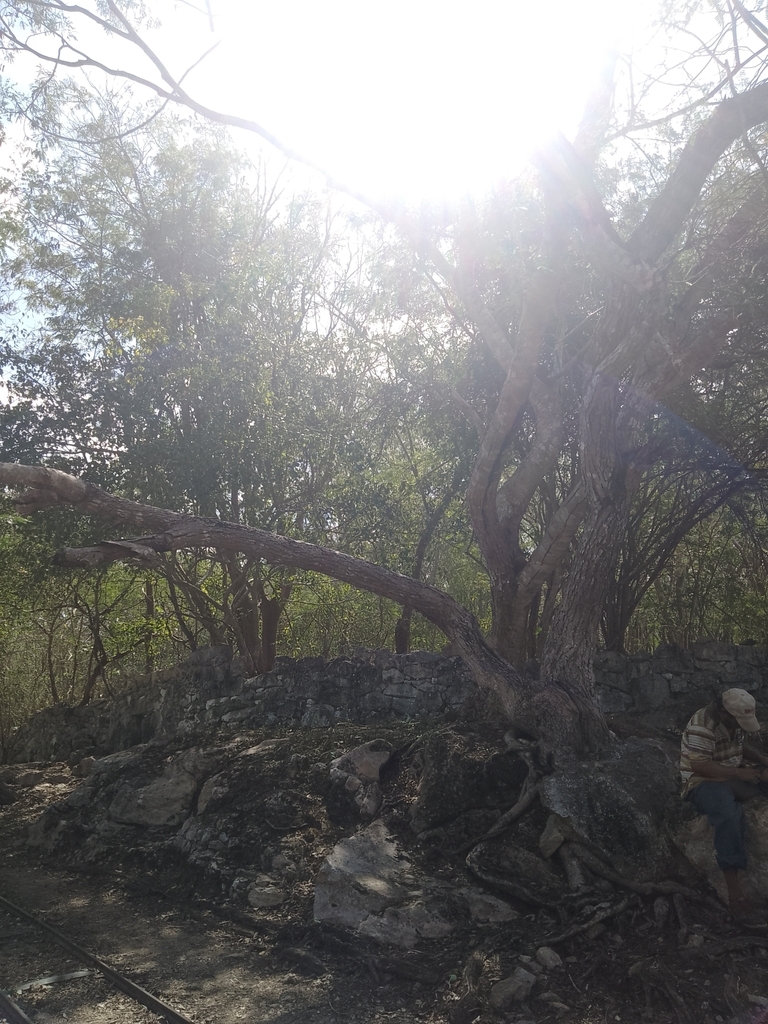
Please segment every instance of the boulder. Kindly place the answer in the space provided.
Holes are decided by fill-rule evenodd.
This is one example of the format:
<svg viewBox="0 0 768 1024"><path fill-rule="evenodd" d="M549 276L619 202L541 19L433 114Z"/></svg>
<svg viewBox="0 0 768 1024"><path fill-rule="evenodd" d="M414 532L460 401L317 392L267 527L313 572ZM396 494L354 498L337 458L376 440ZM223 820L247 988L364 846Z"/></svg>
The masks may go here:
<svg viewBox="0 0 768 1024"><path fill-rule="evenodd" d="M384 943L411 948L420 940L447 936L459 925L463 916L478 925L497 923L518 916L504 902L468 886L457 892L453 887L421 873L401 854L396 843L382 822L377 821L353 836L341 841L324 861L315 881L314 920L341 927Z"/></svg>
<svg viewBox="0 0 768 1024"><path fill-rule="evenodd" d="M412 829L418 834L455 819L461 814L473 809L499 805L506 806L513 804L527 773L524 763L512 755L496 753L490 757L487 749L477 746L473 738L450 732L440 732L431 736L425 746L423 757L423 768L416 799L411 806L410 812Z"/></svg>
<svg viewBox="0 0 768 1024"><path fill-rule="evenodd" d="M161 775L148 782L142 779L127 780L117 791L108 809L108 817L113 821L123 824L150 826L170 826L179 825L189 816L205 765L206 760L202 752L192 748L180 754L164 767Z"/></svg>
<svg viewBox="0 0 768 1024"><path fill-rule="evenodd" d="M672 848L666 836L670 801L678 803L677 796L679 789L676 745L658 740L632 737L614 748L604 760L580 762L545 778L540 785L541 800L545 807L565 820L580 841L606 857L620 873L639 880L651 880L663 877L672 869Z"/></svg>
<svg viewBox="0 0 768 1024"><path fill-rule="evenodd" d="M412 829L418 834L445 821L454 819L458 814L478 804L478 796L483 780L483 761L468 748L465 738L449 733L439 733L429 738L424 751L424 765L416 799L410 807Z"/></svg>
<svg viewBox="0 0 768 1024"><path fill-rule="evenodd" d="M497 1010L502 1011L510 1009L517 1003L522 1002L527 999L536 983L537 978L523 967L517 967L511 976L498 982L491 988L490 997L491 1005Z"/></svg>
<svg viewBox="0 0 768 1024"><path fill-rule="evenodd" d="M485 873L506 879L510 886L519 886L518 898L525 899L527 892L546 903L555 903L559 901L567 887L566 879L563 874L554 869L550 861L519 845L514 832L475 848L472 857L475 866Z"/></svg>

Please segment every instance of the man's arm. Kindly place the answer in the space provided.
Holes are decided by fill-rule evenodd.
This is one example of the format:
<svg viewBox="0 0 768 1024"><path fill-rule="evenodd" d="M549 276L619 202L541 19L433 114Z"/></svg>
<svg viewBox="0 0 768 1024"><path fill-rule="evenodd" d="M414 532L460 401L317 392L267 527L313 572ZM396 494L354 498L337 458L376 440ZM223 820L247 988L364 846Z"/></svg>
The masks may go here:
<svg viewBox="0 0 768 1024"><path fill-rule="evenodd" d="M705 760L701 760L690 758L690 765L694 776L714 781L723 781L738 780L755 783L762 779L762 769L747 766L741 767L726 766L717 762ZM768 759L763 761L768 766Z"/></svg>

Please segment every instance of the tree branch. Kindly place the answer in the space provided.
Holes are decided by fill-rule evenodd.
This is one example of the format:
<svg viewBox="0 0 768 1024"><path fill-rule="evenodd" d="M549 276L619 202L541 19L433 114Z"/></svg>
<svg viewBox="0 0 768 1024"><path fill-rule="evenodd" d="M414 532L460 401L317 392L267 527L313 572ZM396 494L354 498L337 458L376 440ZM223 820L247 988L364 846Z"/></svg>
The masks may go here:
<svg viewBox="0 0 768 1024"><path fill-rule="evenodd" d="M654 262L672 243L697 199L706 180L718 160L735 140L749 129L768 120L768 82L764 82L744 93L725 99L717 106L707 122L693 134L684 148L675 168L661 192L652 203L644 219L636 229L628 242L630 251L645 261Z"/></svg>
<svg viewBox="0 0 768 1024"><path fill-rule="evenodd" d="M0 485L23 490L15 504L21 514L66 505L110 523L155 530L154 534L131 540L108 541L86 548L65 548L57 557L57 564L69 567L90 568L128 559L135 559L156 564L159 554L187 548L205 547L239 552L268 562L318 572L402 604L410 605L435 624L453 640L458 634L474 634L482 641L478 626L471 614L448 595L429 585L371 563L331 549L295 540L257 529L210 518L189 516L123 499L63 472L47 468L0 463ZM488 649L493 659L500 660Z"/></svg>

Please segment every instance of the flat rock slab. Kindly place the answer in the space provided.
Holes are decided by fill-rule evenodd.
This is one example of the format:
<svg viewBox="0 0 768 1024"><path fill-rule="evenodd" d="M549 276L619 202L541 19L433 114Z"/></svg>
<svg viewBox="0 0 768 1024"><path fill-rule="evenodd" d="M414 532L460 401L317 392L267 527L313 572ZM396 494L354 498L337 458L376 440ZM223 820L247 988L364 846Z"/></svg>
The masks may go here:
<svg viewBox="0 0 768 1024"><path fill-rule="evenodd" d="M462 915L456 913L456 889L413 869L412 863L402 856L395 841L382 822L377 821L353 836L338 843L321 867L315 882L314 915L316 921L330 923L384 943L411 948L421 939L440 938L449 934L462 922ZM517 914L502 901L469 887L461 892L467 918L480 926L510 919Z"/></svg>
<svg viewBox="0 0 768 1024"><path fill-rule="evenodd" d="M138 785L127 782L119 788L108 810L108 815L111 820L121 824L152 826L171 826L180 824L189 816L205 762L205 756L195 748L184 752L165 765L159 777Z"/></svg>

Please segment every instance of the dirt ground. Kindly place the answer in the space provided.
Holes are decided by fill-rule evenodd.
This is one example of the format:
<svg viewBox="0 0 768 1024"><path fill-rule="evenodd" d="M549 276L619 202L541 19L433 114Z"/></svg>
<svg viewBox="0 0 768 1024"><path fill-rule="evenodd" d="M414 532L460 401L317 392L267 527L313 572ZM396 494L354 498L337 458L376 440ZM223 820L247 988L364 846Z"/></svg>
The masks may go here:
<svg viewBox="0 0 768 1024"><path fill-rule="evenodd" d="M39 855L26 844L27 828L50 803L60 800L79 783L65 765L49 765L42 783L18 790L17 802L0 808L0 895L42 919L197 1024L248 1022L284 1024L370 1024L384 1021L459 1024L527 1021L536 1024L768 1024L768 937L746 933L712 902L685 900L683 930L671 900L627 894L627 908L600 926L555 944L564 964L542 973L536 962L536 949L563 928L552 910L534 910L497 891L521 912L518 919L484 929L465 928L443 940L423 941L414 951L373 945L312 921L312 879L297 882L293 897L279 907L255 910L238 905L187 873L132 857L78 870ZM32 1020L44 1024L145 1024L160 1018L111 986L99 973L27 988L28 983L81 970L83 965L33 926L0 909L0 988L11 995ZM534 997L506 1012L495 1011L490 1001L491 986L521 966L541 975ZM414 778L405 764L389 782L381 817L404 844L408 841L405 798ZM440 845L417 849L411 836L409 854L441 878L476 884L459 856ZM314 819L315 864L330 850L343 831L317 809Z"/></svg>

